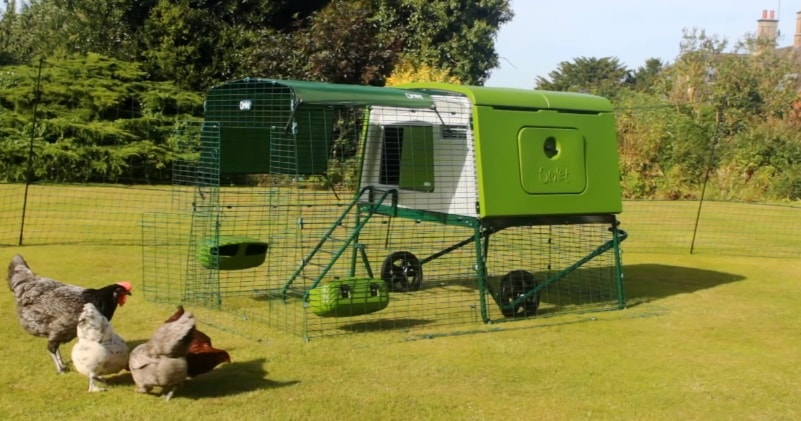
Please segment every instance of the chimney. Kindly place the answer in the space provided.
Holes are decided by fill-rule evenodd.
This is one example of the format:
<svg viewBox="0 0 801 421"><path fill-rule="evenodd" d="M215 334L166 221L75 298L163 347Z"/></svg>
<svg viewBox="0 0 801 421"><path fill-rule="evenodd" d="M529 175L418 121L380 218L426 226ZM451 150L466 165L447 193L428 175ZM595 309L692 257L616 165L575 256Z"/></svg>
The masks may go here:
<svg viewBox="0 0 801 421"><path fill-rule="evenodd" d="M796 13L796 25L794 39L794 44L793 42L794 49L801 49L801 11L800 11Z"/></svg>
<svg viewBox="0 0 801 421"><path fill-rule="evenodd" d="M778 21L775 17L775 12L772 10L762 10L762 18L758 20L758 25L757 38L768 42L775 46L778 33Z"/></svg>

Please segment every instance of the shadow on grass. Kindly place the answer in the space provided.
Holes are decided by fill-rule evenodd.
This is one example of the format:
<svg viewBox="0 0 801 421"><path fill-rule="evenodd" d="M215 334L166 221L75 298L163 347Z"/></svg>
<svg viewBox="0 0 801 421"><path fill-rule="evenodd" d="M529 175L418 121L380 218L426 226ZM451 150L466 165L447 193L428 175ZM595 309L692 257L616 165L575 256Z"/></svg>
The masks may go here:
<svg viewBox="0 0 801 421"><path fill-rule="evenodd" d="M361 332L385 330L400 329L407 329L432 323L433 320L409 318L401 318L399 319L387 319L358 322L343 325L339 328L351 332Z"/></svg>
<svg viewBox="0 0 801 421"><path fill-rule="evenodd" d="M289 381L276 381L266 378L268 374L264 368L265 358L248 361L226 363L221 365L209 372L188 380L176 391L176 395L193 399L228 396L260 390L291 386L300 382L295 380ZM109 376L105 382L110 386L133 386L134 382L130 372L125 371L115 376Z"/></svg>
<svg viewBox="0 0 801 421"><path fill-rule="evenodd" d="M636 264L634 265L624 265L623 272L625 276L624 288L630 306L648 302L658 299L666 298L670 296L689 293L743 280L745 277L740 275L716 271L686 267L657 264Z"/></svg>
<svg viewBox="0 0 801 421"><path fill-rule="evenodd" d="M178 392L182 396L190 398L199 398L229 396L259 390L291 386L300 382L296 380L286 381L275 381L267 378L268 373L264 368L265 358L248 361L237 361L221 365L209 372L188 380L181 387Z"/></svg>

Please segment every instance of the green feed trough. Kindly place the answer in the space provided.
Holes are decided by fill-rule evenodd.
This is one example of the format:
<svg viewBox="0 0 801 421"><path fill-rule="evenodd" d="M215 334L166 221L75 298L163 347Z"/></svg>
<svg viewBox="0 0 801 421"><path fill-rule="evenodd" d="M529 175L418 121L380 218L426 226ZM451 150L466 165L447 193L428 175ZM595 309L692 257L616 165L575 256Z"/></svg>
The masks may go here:
<svg viewBox="0 0 801 421"><path fill-rule="evenodd" d="M309 290L308 295L308 301L314 314L324 317L347 317L367 314L382 310L388 306L390 299L387 285L383 280L377 279L352 278L343 280L337 279L323 283Z"/></svg>
<svg viewBox="0 0 801 421"><path fill-rule="evenodd" d="M246 269L256 267L263 264L269 244L242 236L229 236L212 236L203 238L197 248L197 258L201 265L207 269L230 270Z"/></svg>

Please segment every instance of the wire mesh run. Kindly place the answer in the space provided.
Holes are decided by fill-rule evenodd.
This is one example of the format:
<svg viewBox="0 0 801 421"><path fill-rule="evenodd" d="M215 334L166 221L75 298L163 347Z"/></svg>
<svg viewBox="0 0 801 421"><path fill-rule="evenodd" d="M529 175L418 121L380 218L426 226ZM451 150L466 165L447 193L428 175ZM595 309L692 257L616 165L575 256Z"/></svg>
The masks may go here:
<svg viewBox="0 0 801 421"><path fill-rule="evenodd" d="M410 107L387 104L396 99L377 99L381 105L350 104L322 105L297 102L284 85L243 83L208 98L206 123L185 126L179 135L182 160L176 164L169 211L145 212L142 222L143 261L146 298L157 301L191 303L218 309L309 338L377 329L418 328L503 320L568 311L620 308L622 304L621 273L618 243L610 248L610 223L555 226L539 223L534 215L498 227L487 225L478 215L477 171L469 100L461 95L432 95L436 107Z"/></svg>
<svg viewBox="0 0 801 421"><path fill-rule="evenodd" d="M308 338L382 329L430 328L493 321L513 320L521 316L544 316L567 312L607 310L621 307L620 268L611 249L558 277L562 272L612 238L607 224L510 227L491 235L487 243L485 280L481 278L477 265L484 251L477 249L475 228L378 215L361 228L359 239L334 262L321 282L314 285L320 268L307 265L293 282L289 282L323 237L346 238L355 226L356 216L351 214L329 234L333 221L349 204L330 192L295 186L238 189L232 194L224 194L225 221L237 220L237 230L225 230L220 238L239 238L245 232L269 244L264 262L257 267L239 270L217 270L203 265L202 251L197 247L198 235L192 231L191 215L162 213L144 214L143 233L146 298L152 301L193 303L222 310ZM382 285L388 297L384 307L365 314L351 308L319 316L309 295L311 289L352 279ZM531 273L538 283L551 282L537 293L539 306L524 314L504 311L501 283L510 273L521 270ZM273 199L265 216L241 214L256 197ZM355 305L371 306L370 301L364 299ZM332 251L320 253L330 259ZM280 202L275 196L285 196Z"/></svg>

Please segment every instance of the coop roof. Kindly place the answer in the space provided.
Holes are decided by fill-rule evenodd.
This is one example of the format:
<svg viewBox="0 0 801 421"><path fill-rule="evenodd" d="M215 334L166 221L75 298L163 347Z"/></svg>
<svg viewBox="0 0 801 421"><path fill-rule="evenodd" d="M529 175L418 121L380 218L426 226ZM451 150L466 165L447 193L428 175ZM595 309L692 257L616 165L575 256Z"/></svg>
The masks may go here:
<svg viewBox="0 0 801 421"><path fill-rule="evenodd" d="M603 97L580 93L547 91L511 88L487 87L448 84L444 83L408 83L397 87L433 95L440 94L460 94L468 97L474 106L487 106L500 108L543 109L600 112L609 112L613 110L611 103Z"/></svg>
<svg viewBox="0 0 801 421"><path fill-rule="evenodd" d="M312 81L282 80L255 78L248 78L226 83L211 89L214 90L239 89L245 87L256 90L263 89L267 90L278 87L288 88L292 93L294 101L299 104L342 105L371 105L413 108L435 108L434 102L428 93L393 88L329 83Z"/></svg>

